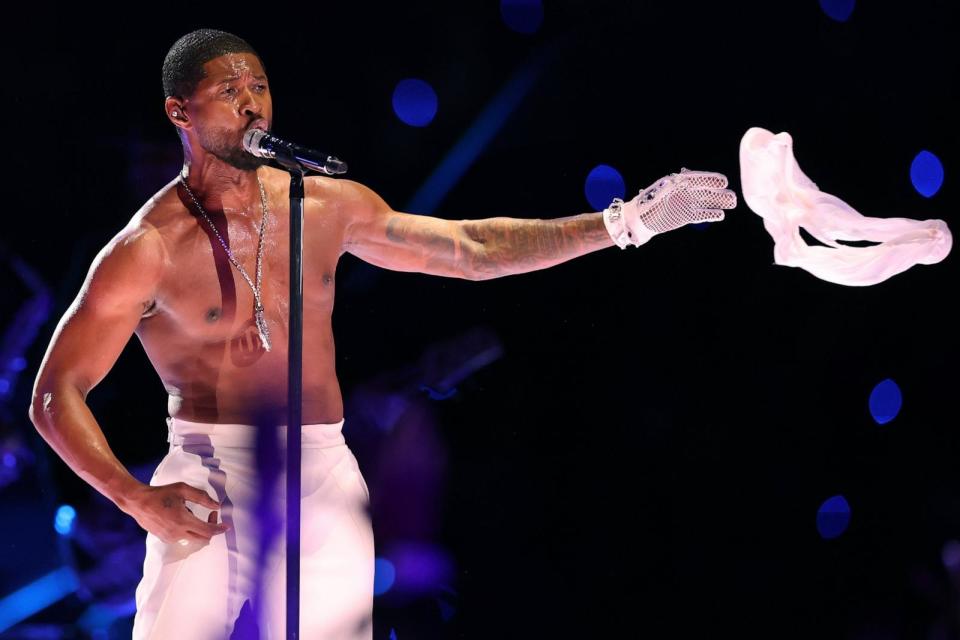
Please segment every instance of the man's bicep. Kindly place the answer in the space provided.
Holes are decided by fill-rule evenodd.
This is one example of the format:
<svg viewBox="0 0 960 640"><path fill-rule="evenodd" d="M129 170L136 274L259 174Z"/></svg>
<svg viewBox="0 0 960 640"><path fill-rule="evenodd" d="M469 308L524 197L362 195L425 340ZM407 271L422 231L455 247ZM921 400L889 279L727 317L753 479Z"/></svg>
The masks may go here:
<svg viewBox="0 0 960 640"><path fill-rule="evenodd" d="M74 385L85 395L102 380L113 366L132 335L148 303L153 297L162 272L163 250L161 241L152 228L123 232L111 240L94 259L78 295L59 321L46 352L35 383L34 396L41 394L50 387L64 383Z"/></svg>
<svg viewBox="0 0 960 640"><path fill-rule="evenodd" d="M472 277L474 263L482 248L465 232L462 222L427 216L394 211L377 195L365 187L353 183L356 196L347 202L352 205L348 214L350 220L345 237L345 250L367 262L387 269L469 279Z"/></svg>

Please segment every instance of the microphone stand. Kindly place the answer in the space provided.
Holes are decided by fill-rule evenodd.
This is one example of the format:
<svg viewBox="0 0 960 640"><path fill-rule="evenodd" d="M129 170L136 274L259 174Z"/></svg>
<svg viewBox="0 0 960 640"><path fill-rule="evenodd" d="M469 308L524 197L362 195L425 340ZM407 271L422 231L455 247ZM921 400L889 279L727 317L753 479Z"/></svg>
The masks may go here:
<svg viewBox="0 0 960 640"><path fill-rule="evenodd" d="M286 578L287 608L287 640L299 640L300 584L301 458L302 408L302 353L303 301L302 260L303 204L304 198L303 171L298 166L296 170L290 170L290 302L289 335L287 462L287 565Z"/></svg>
<svg viewBox="0 0 960 640"><path fill-rule="evenodd" d="M314 153L273 138L265 150L259 146L264 134L256 130L244 135L244 148L255 156L272 158L290 173L290 304L288 350L288 398L286 482L287 511L286 572L286 639L299 640L300 600L300 577L301 491L302 381L303 281L302 267L303 245L304 190L303 177L307 169L330 175L346 173L346 164L329 155L325 161L318 161L310 157Z"/></svg>
<svg viewBox="0 0 960 640"><path fill-rule="evenodd" d="M304 170L300 164L279 156L275 159L290 173L290 301L288 352L288 398L286 482L287 511L286 570L286 639L299 640L300 598L300 562L301 506L300 502L301 486L302 382L302 345L303 311L302 297L303 287L302 277Z"/></svg>

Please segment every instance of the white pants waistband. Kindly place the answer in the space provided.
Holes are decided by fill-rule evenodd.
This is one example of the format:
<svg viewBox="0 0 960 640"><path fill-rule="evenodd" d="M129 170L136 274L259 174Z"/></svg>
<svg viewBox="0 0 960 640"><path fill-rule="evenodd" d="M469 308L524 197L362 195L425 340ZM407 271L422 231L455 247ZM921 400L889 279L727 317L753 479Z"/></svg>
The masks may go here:
<svg viewBox="0 0 960 640"><path fill-rule="evenodd" d="M264 428L275 430L281 446L285 446L287 426L283 425L267 427L258 427L254 425L238 424L205 423L189 421L169 416L166 420L168 427L168 442L175 445L194 444L209 444L213 446L251 448L255 446L257 430ZM342 430L344 419L336 423L326 423L304 424L301 429L301 448L323 448L339 446L345 444Z"/></svg>

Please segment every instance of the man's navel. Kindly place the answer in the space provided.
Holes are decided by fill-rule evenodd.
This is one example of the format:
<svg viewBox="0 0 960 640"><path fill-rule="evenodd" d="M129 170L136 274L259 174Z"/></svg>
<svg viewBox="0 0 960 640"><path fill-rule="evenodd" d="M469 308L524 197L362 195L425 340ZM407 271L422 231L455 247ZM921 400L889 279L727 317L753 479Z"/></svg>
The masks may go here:
<svg viewBox="0 0 960 640"><path fill-rule="evenodd" d="M220 318L222 313L220 308L210 308L206 313L205 317L207 322L212 323L217 322Z"/></svg>

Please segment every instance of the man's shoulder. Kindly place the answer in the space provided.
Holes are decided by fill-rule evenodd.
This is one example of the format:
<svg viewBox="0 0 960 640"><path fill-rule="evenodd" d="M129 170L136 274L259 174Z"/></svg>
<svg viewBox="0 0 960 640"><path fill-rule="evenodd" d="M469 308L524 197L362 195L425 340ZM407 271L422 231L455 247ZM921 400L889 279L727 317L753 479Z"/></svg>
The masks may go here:
<svg viewBox="0 0 960 640"><path fill-rule="evenodd" d="M176 214L183 214L186 209L177 194L176 184L179 180L173 179L162 187L141 206L134 214L129 223L131 225L136 225L144 223L156 228L160 228L168 224L176 217L183 217Z"/></svg>
<svg viewBox="0 0 960 640"><path fill-rule="evenodd" d="M117 235L121 236L142 237L147 244L155 243L167 247L174 246L183 235L196 227L196 220L181 200L176 187L179 179L173 179L161 188L136 211L124 227Z"/></svg>
<svg viewBox="0 0 960 640"><path fill-rule="evenodd" d="M335 178L319 175L305 176L304 182L306 198L325 201L331 203L341 204L346 199L351 197L358 186L363 187L358 182L342 178Z"/></svg>
<svg viewBox="0 0 960 640"><path fill-rule="evenodd" d="M332 178L324 176L309 176L305 182L305 193L308 198L329 208L333 208L348 215L351 220L367 217L390 209L378 193L369 187L359 182L343 178Z"/></svg>
<svg viewBox="0 0 960 640"><path fill-rule="evenodd" d="M88 298L95 304L114 304L118 301L127 300L129 296L142 297L144 302L151 298L169 262L166 245L158 229L146 219L136 214L127 224L113 235L99 251L93 260L82 288L82 297Z"/></svg>
<svg viewBox="0 0 960 640"><path fill-rule="evenodd" d="M178 221L182 224L184 208L176 196L175 179L160 189L137 210L121 229L116 231L100 252L104 254L124 254L131 265L143 260L165 262L167 247Z"/></svg>
<svg viewBox="0 0 960 640"><path fill-rule="evenodd" d="M167 250L166 243L160 230L147 219L135 216L123 228L116 232L101 250L101 255L116 255L117 259L134 269L145 269L149 265L161 266L166 260Z"/></svg>
<svg viewBox="0 0 960 640"><path fill-rule="evenodd" d="M322 175L313 174L304 176L304 194L306 200L338 205L370 195L376 196L373 190L363 184L353 180L344 178L334 178ZM290 178L286 171L267 165L265 172L260 174L265 178L269 188L285 194L289 193Z"/></svg>

